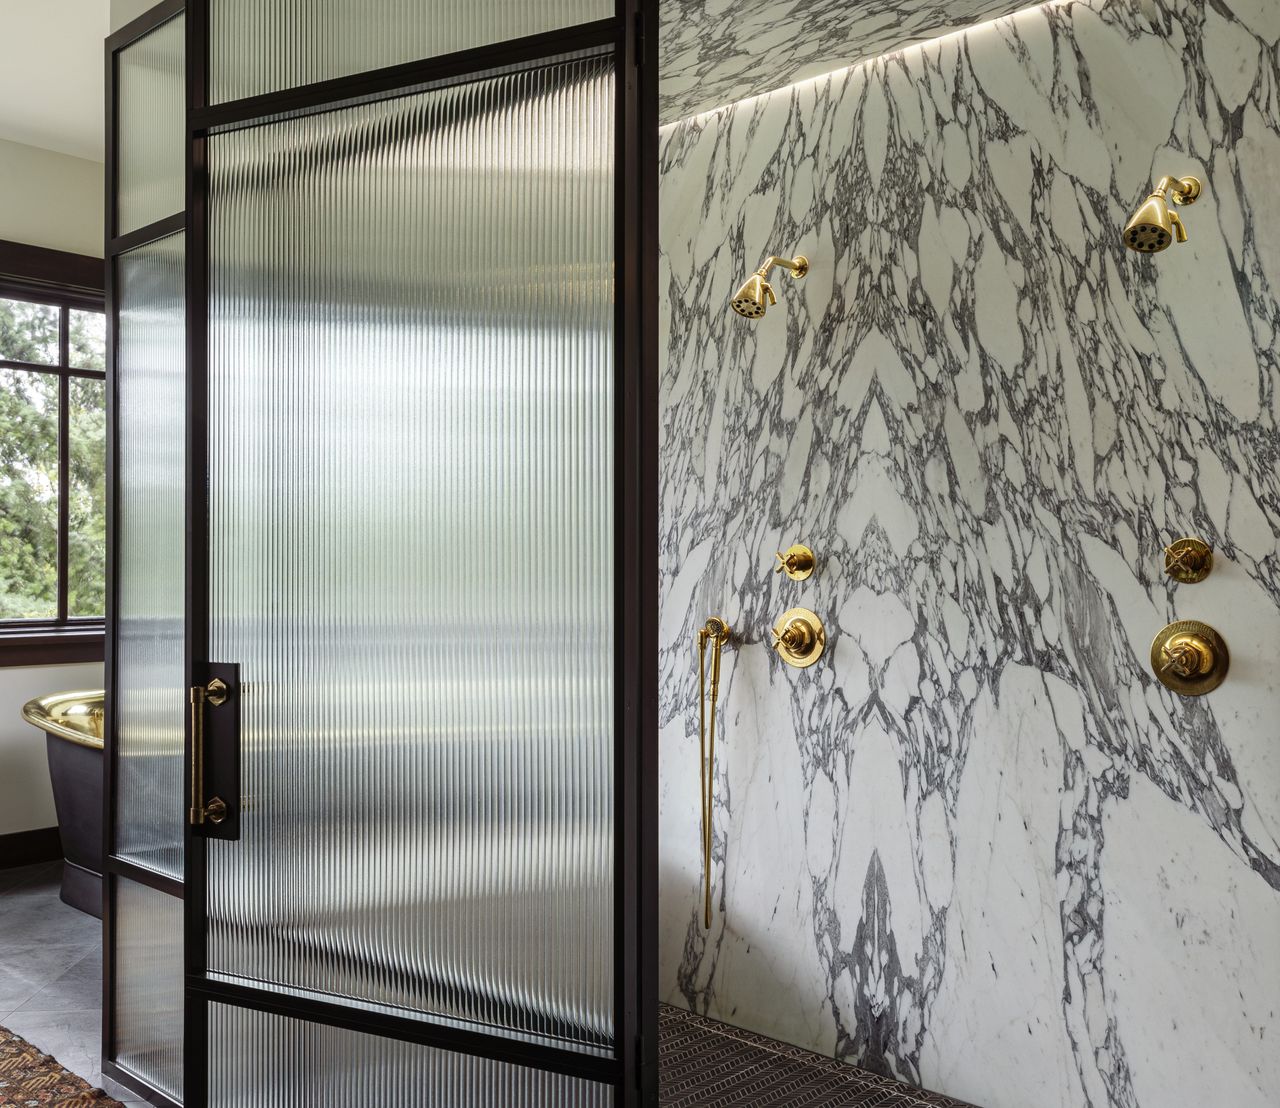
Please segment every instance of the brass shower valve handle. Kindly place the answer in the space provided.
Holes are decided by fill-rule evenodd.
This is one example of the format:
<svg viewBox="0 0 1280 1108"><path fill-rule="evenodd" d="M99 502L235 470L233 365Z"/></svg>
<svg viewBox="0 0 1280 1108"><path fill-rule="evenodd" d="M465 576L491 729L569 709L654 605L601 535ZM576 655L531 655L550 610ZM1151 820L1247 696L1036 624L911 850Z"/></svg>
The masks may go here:
<svg viewBox="0 0 1280 1108"><path fill-rule="evenodd" d="M802 608L793 608L783 614L772 629L773 647L786 663L797 668L806 668L814 664L822 655L825 648L825 629L820 618L810 610Z"/></svg>
<svg viewBox="0 0 1280 1108"><path fill-rule="evenodd" d="M1185 620L1169 624L1156 635L1151 648L1151 665L1160 682L1178 694L1190 696L1202 695L1217 688L1225 679L1229 665L1229 654L1225 642L1215 629L1199 621Z"/></svg>
<svg viewBox="0 0 1280 1108"><path fill-rule="evenodd" d="M1190 678L1210 672L1213 668L1215 660L1213 648L1209 643L1195 636L1181 636L1162 647L1162 655L1166 660L1161 669L1161 673L1170 671L1181 678Z"/></svg>
<svg viewBox="0 0 1280 1108"><path fill-rule="evenodd" d="M785 572L790 579L798 581L806 580L813 574L816 564L816 559L812 550L803 544L793 544L784 552L776 552L775 556L778 562L774 573Z"/></svg>
<svg viewBox="0 0 1280 1108"><path fill-rule="evenodd" d="M1165 572L1176 581L1186 584L1193 584L1204 580L1210 573L1213 563L1212 548L1197 537L1180 538L1165 548Z"/></svg>

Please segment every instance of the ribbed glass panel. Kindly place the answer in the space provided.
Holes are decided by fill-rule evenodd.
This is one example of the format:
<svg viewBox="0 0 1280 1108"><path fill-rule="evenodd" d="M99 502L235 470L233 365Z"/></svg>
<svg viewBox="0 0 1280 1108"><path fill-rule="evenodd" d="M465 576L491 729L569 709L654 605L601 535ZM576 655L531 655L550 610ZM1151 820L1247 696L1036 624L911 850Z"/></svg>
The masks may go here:
<svg viewBox="0 0 1280 1108"><path fill-rule="evenodd" d="M115 1037L111 1057L130 1071L177 1100L183 1099L183 901L120 877L115 877L115 929L114 933Z"/></svg>
<svg viewBox="0 0 1280 1108"><path fill-rule="evenodd" d="M539 0L535 3L516 3L508 0L306 0L211 0L210 86L212 104L488 45L614 16L614 0Z"/></svg>
<svg viewBox="0 0 1280 1108"><path fill-rule="evenodd" d="M211 658L242 664L242 841L209 844L210 970L608 1048L612 1035L613 513L613 76L610 62L595 58L211 138Z"/></svg>
<svg viewBox="0 0 1280 1108"><path fill-rule="evenodd" d="M183 210L185 202L184 183L186 139L185 128L185 19L181 14L120 51L117 57L117 234L123 234Z"/></svg>
<svg viewBox="0 0 1280 1108"><path fill-rule="evenodd" d="M117 598L117 852L153 869L181 879L183 858L184 626L184 442L185 408L184 235L177 234L122 255L117 269L118 335L115 405L118 423Z"/></svg>
<svg viewBox="0 0 1280 1108"><path fill-rule="evenodd" d="M210 1005L209 1108L373 1108L609 1108L615 1100L611 1086L505 1063L215 1003Z"/></svg>

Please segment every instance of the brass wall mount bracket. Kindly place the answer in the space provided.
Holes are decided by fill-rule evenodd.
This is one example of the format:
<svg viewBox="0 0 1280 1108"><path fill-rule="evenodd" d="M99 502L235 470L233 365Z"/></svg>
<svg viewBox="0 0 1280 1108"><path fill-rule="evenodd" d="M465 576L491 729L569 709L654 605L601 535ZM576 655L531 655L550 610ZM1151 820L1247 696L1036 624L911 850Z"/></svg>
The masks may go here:
<svg viewBox="0 0 1280 1108"><path fill-rule="evenodd" d="M1170 623L1156 635L1151 647L1151 665L1158 679L1167 687L1179 695L1198 696L1212 691L1221 685L1227 675L1230 659L1226 643L1213 627L1197 620L1183 620Z"/></svg>
<svg viewBox="0 0 1280 1108"><path fill-rule="evenodd" d="M1165 560L1164 567L1167 575L1182 584L1194 584L1202 581L1210 574L1213 564L1212 548L1201 539L1193 537L1184 537L1177 540L1165 548Z"/></svg>
<svg viewBox="0 0 1280 1108"><path fill-rule="evenodd" d="M772 629L773 647L787 664L797 668L807 668L819 660L825 649L825 629L820 617L810 610L803 608L792 608L781 616Z"/></svg>
<svg viewBox="0 0 1280 1108"><path fill-rule="evenodd" d="M784 572L791 580L802 581L812 576L816 566L816 558L812 549L803 544L792 544L785 552L777 552L775 556L778 562L774 572Z"/></svg>

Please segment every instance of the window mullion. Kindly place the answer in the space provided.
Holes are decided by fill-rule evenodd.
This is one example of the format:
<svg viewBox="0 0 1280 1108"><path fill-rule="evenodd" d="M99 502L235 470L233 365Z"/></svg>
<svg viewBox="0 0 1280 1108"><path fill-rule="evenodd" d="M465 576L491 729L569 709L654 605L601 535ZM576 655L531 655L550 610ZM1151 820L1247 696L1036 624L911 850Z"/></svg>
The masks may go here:
<svg viewBox="0 0 1280 1108"><path fill-rule="evenodd" d="M58 399L58 494L57 577L57 621L64 624L68 616L69 544L70 420L70 395L68 367L70 363L69 332L69 308L64 304L60 309L59 332L59 363L60 369Z"/></svg>

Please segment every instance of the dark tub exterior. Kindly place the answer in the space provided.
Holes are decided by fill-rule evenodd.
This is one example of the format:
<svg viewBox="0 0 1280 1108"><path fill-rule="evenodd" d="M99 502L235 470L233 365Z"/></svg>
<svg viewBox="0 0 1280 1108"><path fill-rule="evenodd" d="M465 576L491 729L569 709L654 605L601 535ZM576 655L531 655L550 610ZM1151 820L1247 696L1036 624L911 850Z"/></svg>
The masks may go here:
<svg viewBox="0 0 1280 1108"><path fill-rule="evenodd" d="M45 732L49 767L64 858L61 899L69 905L101 919L102 910L103 836L103 723L104 694L102 689L55 694L29 701L22 710L23 718Z"/></svg>

